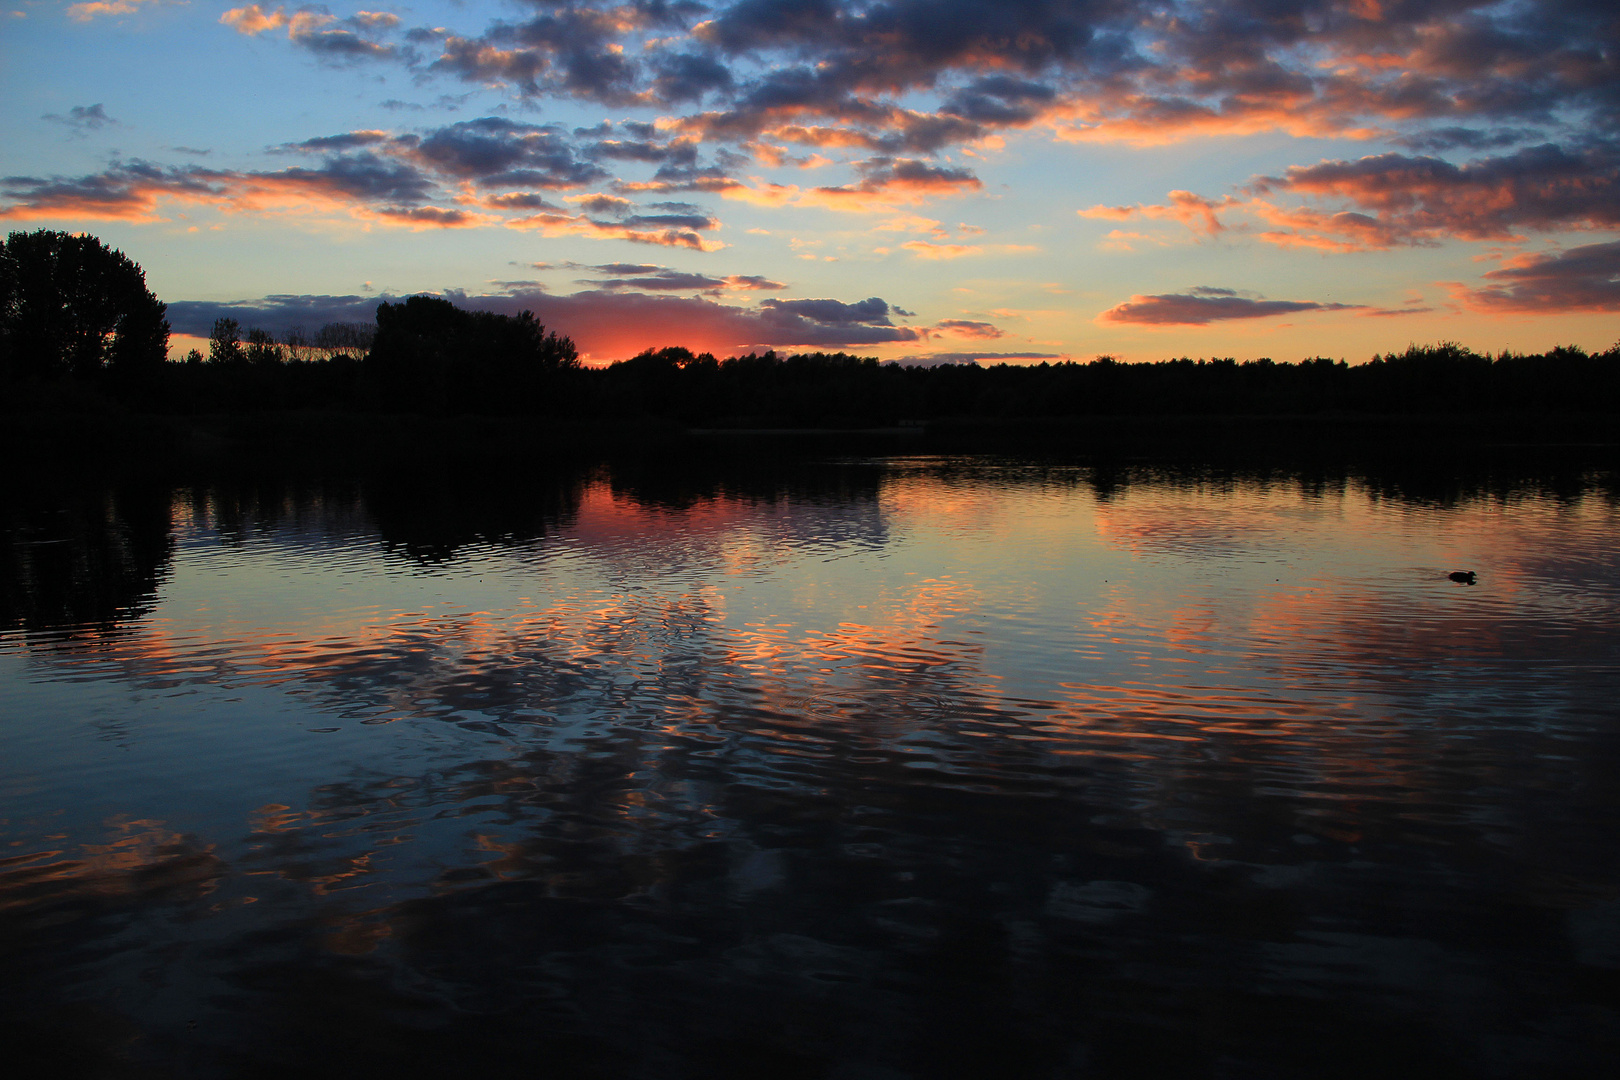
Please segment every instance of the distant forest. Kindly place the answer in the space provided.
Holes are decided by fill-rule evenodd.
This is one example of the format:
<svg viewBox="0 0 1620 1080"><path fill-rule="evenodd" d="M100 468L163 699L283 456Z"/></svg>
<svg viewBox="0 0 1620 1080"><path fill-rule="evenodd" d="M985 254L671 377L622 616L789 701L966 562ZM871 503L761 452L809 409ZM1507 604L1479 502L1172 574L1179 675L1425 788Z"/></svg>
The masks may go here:
<svg viewBox="0 0 1620 1080"><path fill-rule="evenodd" d="M166 360L168 324L136 265L87 236L12 233L0 252L0 385L9 412L55 410L94 403L168 415L297 411L648 419L694 427L885 427L943 420L1196 415L1417 415L1483 413L1620 414L1620 343L1596 355L1568 346L1537 354L1482 355L1455 344L1416 345L1354 365L1321 357L1292 361L1181 358L1129 365L1104 356L1088 362L907 367L843 353L751 354L722 359L671 345L599 369L582 365L572 340L540 325L528 311L516 317L462 309L430 295L378 305L376 325L341 323L276 335L223 318L215 323L207 355L194 349L181 363Z"/></svg>

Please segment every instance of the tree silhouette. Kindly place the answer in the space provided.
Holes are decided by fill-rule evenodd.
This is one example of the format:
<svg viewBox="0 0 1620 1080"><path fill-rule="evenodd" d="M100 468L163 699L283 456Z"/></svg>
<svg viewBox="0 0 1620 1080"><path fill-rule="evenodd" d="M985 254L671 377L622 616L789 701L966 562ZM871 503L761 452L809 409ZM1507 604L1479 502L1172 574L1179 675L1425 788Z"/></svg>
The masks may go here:
<svg viewBox="0 0 1620 1080"><path fill-rule="evenodd" d="M10 378L56 379L71 376L92 377L106 370L138 380L154 376L166 360L170 328L165 316L166 307L146 287L144 272L134 261L91 236L41 230L30 233L12 232L0 249L0 372Z"/></svg>
<svg viewBox="0 0 1620 1080"><path fill-rule="evenodd" d="M262 329L256 328L249 330L247 337L246 356L248 362L258 365L283 363L284 358L281 348L270 333Z"/></svg>
<svg viewBox="0 0 1620 1080"><path fill-rule="evenodd" d="M357 356L367 353L372 346L377 329L373 324L353 322L329 322L322 326L315 336L314 346L328 357L341 353Z"/></svg>
<svg viewBox="0 0 1620 1080"><path fill-rule="evenodd" d="M397 407L429 407L454 411L504 413L546 406L553 400L558 374L579 370L578 352L571 339L546 330L528 310L514 317L483 311L466 311L443 298L417 295L398 303L381 303L377 310L377 332L366 360L387 404Z"/></svg>
<svg viewBox="0 0 1620 1080"><path fill-rule="evenodd" d="M236 319L221 317L215 320L211 331L208 361L215 364L239 364L246 358L241 345L240 325Z"/></svg>

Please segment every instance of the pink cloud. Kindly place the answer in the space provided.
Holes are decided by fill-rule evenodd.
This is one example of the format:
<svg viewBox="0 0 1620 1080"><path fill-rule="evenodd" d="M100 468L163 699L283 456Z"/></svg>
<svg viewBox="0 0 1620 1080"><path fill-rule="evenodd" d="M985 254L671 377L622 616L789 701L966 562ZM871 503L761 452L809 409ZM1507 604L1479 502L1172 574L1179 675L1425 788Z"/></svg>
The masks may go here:
<svg viewBox="0 0 1620 1080"><path fill-rule="evenodd" d="M1620 312L1620 241L1577 247L1564 252L1524 254L1483 275L1490 284L1473 289L1460 284L1453 286L1453 295L1472 311L1490 313Z"/></svg>
<svg viewBox="0 0 1620 1080"><path fill-rule="evenodd" d="M1219 235L1226 229L1216 211L1243 204L1229 196L1218 201L1205 198L1183 189L1169 192L1167 204L1159 205L1113 206L1099 205L1077 211L1081 217L1120 221L1138 217L1159 220L1172 220L1179 221L1193 231L1212 237Z"/></svg>
<svg viewBox="0 0 1620 1080"><path fill-rule="evenodd" d="M943 334L970 339L996 339L1005 336L1005 332L990 322L954 319L946 319L936 323L930 329L933 333Z"/></svg>

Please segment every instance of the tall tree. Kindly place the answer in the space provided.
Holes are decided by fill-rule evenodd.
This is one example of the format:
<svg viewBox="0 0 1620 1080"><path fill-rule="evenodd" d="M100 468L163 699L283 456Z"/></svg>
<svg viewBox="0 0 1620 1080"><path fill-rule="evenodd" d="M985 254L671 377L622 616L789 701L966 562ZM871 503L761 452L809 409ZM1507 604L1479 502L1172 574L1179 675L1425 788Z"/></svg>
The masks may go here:
<svg viewBox="0 0 1620 1080"><path fill-rule="evenodd" d="M166 306L147 289L144 272L134 261L92 236L42 230L30 233L12 232L0 248L0 374L12 377L54 378L95 375L106 369L136 377L154 373L166 359L170 328L165 316Z"/></svg>
<svg viewBox="0 0 1620 1080"><path fill-rule="evenodd" d="M241 346L240 325L237 320L227 317L216 318L211 331L210 342L209 362L217 364L238 364L244 362L245 354Z"/></svg>
<svg viewBox="0 0 1620 1080"><path fill-rule="evenodd" d="M482 311L467 311L440 297L416 295L397 303L382 303L378 306L376 335L367 359L368 369L390 406L502 413L552 406L560 374L579 369L578 352L571 339L546 330L528 310L512 316Z"/></svg>

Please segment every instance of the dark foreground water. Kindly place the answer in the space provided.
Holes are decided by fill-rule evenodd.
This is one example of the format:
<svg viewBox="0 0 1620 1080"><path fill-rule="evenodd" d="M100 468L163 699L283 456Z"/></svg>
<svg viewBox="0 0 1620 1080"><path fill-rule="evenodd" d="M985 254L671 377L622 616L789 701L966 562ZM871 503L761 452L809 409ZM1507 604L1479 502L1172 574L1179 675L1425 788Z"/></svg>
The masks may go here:
<svg viewBox="0 0 1620 1080"><path fill-rule="evenodd" d="M0 531L0 1071L71 1076L951 1077L1562 1077L1606 1074L1620 1058L1620 507L1604 477L1458 486L1448 478L1128 471L930 459L805 464L726 475L619 468L496 482L473 473L328 481L39 487L7 497Z"/></svg>

